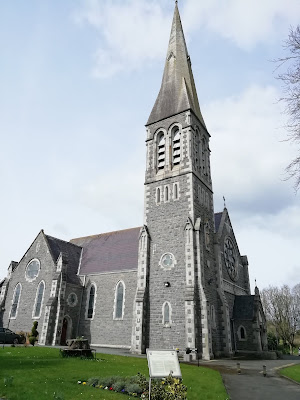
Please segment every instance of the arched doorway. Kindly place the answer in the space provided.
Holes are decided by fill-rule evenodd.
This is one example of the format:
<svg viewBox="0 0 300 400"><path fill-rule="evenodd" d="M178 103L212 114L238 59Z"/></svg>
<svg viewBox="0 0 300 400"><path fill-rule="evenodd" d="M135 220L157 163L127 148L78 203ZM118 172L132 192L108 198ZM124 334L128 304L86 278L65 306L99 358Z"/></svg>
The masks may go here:
<svg viewBox="0 0 300 400"><path fill-rule="evenodd" d="M66 340L71 338L72 326L72 321L70 317L69 316L65 316L63 320L61 338L61 342L60 344L64 346L65 344L66 346Z"/></svg>

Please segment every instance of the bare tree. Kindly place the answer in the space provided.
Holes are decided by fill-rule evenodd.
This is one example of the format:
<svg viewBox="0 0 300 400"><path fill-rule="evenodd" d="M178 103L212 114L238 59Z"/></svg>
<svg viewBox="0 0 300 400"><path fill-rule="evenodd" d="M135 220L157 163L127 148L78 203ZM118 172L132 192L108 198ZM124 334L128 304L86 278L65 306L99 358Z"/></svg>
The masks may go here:
<svg viewBox="0 0 300 400"><path fill-rule="evenodd" d="M284 64L286 67L286 72L278 74L277 78L283 82L283 96L279 99L285 103L285 111L288 116L288 119L286 127L288 132L288 139L299 145L300 143L300 24L295 28L291 28L288 37L283 46L288 55L275 61L278 65L277 69L280 69ZM295 178L295 183L294 187L297 191L300 187L300 154L287 166L286 170L289 178ZM298 153L300 153L300 148Z"/></svg>
<svg viewBox="0 0 300 400"><path fill-rule="evenodd" d="M261 297L267 320L271 322L275 328L278 337L282 339L284 343L287 343L290 347L290 352L292 353L294 345L294 338L299 326L300 316L300 285L296 285L292 290L286 284L280 288L271 286L270 286L261 292Z"/></svg>

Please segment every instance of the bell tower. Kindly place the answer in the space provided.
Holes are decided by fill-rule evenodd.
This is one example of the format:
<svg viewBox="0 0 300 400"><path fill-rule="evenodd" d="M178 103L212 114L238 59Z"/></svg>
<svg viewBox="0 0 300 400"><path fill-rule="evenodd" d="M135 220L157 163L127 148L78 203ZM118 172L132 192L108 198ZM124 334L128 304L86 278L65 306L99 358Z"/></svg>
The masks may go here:
<svg viewBox="0 0 300 400"><path fill-rule="evenodd" d="M191 62L187 49L178 8L176 3L164 71L160 90L146 126L147 135L146 142L147 149L145 182L144 229L147 233L148 256L138 280L145 276L145 287L137 290L140 310L143 309L143 319L137 318L140 325L132 328L143 331L143 345L152 349L164 349L177 348L181 350L197 348L204 359L212 358L212 330L217 328L216 310L218 306L214 253L214 223L213 196L210 169L210 154L209 143L210 137L201 113L191 67Z"/></svg>

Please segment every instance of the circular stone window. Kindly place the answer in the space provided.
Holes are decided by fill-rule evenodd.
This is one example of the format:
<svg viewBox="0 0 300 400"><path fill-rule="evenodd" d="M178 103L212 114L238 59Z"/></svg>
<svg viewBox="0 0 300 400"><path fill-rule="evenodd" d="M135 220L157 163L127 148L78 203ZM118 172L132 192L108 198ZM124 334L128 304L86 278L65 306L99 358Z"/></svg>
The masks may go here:
<svg viewBox="0 0 300 400"><path fill-rule="evenodd" d="M224 254L225 262L227 269L229 275L231 279L235 281L237 278L238 273L237 264L237 257L234 245L231 239L227 238L224 243Z"/></svg>
<svg viewBox="0 0 300 400"><path fill-rule="evenodd" d="M73 292L69 294L67 300L68 305L72 307L76 306L76 305L78 301L77 295Z"/></svg>
<svg viewBox="0 0 300 400"><path fill-rule="evenodd" d="M160 260L159 264L162 268L166 270L170 270L172 268L176 265L176 261L174 255L171 253L167 253L163 254Z"/></svg>
<svg viewBox="0 0 300 400"><path fill-rule="evenodd" d="M32 259L27 266L25 275L27 280L32 281L36 279L39 273L40 269L40 263L38 259Z"/></svg>

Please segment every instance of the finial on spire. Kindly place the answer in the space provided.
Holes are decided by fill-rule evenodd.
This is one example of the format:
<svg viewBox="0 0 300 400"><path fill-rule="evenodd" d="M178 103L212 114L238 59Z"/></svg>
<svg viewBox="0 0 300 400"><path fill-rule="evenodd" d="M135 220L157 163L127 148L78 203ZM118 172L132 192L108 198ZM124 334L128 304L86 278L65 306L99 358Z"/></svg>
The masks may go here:
<svg viewBox="0 0 300 400"><path fill-rule="evenodd" d="M257 281L255 277L255 286L257 286Z"/></svg>
<svg viewBox="0 0 300 400"><path fill-rule="evenodd" d="M226 208L226 203L225 196L223 196L224 204L224 208Z"/></svg>

